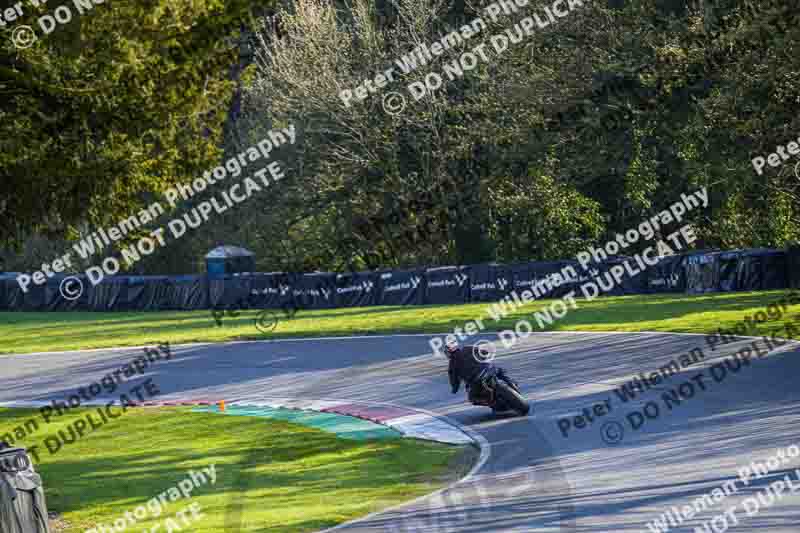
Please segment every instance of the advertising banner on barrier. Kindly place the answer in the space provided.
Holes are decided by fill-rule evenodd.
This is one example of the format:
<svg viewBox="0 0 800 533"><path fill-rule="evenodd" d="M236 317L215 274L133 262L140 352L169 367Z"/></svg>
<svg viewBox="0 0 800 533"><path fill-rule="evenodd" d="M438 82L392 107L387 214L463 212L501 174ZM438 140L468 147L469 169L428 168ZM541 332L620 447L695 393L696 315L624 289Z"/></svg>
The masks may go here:
<svg viewBox="0 0 800 533"><path fill-rule="evenodd" d="M689 294L697 294L716 291L720 290L718 272L718 254L713 252L703 251L703 252L688 254L685 259L685 263L687 282L686 289Z"/></svg>
<svg viewBox="0 0 800 533"><path fill-rule="evenodd" d="M578 290L580 277L580 264L576 261L552 261L550 262L538 262L530 263L529 267L535 278L535 283L531 288L538 299L541 298L559 298L574 290Z"/></svg>
<svg viewBox="0 0 800 533"><path fill-rule="evenodd" d="M18 283L14 279L13 283L6 283L6 289L7 307L9 310L22 311L26 310L25 307L25 295Z"/></svg>
<svg viewBox="0 0 800 533"><path fill-rule="evenodd" d="M646 271L642 271L633 276L623 276L619 282L614 284L613 288L609 291L604 292L604 296L615 296L647 293L648 287ZM631 257L617 256L613 258L609 258L601 263L594 264L594 266L599 272L600 277L610 271L613 266L625 264L626 261L632 261Z"/></svg>
<svg viewBox="0 0 800 533"><path fill-rule="evenodd" d="M716 260L718 263L718 272L717 276L718 282L718 289L722 291L733 291L737 290L737 274L738 266L741 255L737 252L725 252L717 255Z"/></svg>
<svg viewBox="0 0 800 533"><path fill-rule="evenodd" d="M302 309L327 309L337 307L336 282L336 274L330 273L314 273L312 274L306 274L296 277L293 281L292 288L292 292L296 305Z"/></svg>
<svg viewBox="0 0 800 533"><path fill-rule="evenodd" d="M88 304L88 292L84 295L84 291L79 288L88 285L84 275L82 281L80 275L78 278L61 275L56 275L46 281L45 288L45 304L48 311L86 311L89 309Z"/></svg>
<svg viewBox="0 0 800 533"><path fill-rule="evenodd" d="M584 282L602 275L625 261L625 257L615 257L601 263L589 263L585 269L574 261L527 262L508 265L489 263L466 266L368 272L299 274L295 273L260 273L228 274L212 280L205 275L173 276L110 276L93 286L85 276L55 275L44 283L31 285L25 293L13 274L0 275L0 308L15 311L66 311L73 310L118 311L265 308L294 308L325 309L356 306L440 304L498 301L512 292L531 291L535 299L560 298ZM791 266L800 263L800 251L754 249L723 252L703 251L658 258L657 262L635 275L625 277L605 294L611 295L677 292L701 293L718 291L767 290L785 288L796 282L798 268Z"/></svg>
<svg viewBox="0 0 800 533"><path fill-rule="evenodd" d="M422 304L424 300L424 290L425 286L424 271L420 269L396 271L383 272L377 273L379 282L378 305L411 305Z"/></svg>
<svg viewBox="0 0 800 533"><path fill-rule="evenodd" d="M104 278L101 282L95 285L90 285L91 289L89 296L89 309L93 311L128 310L128 290L129 278L122 276L110 276Z"/></svg>
<svg viewBox="0 0 800 533"><path fill-rule="evenodd" d="M534 263L526 262L509 265L508 269L511 279L511 289L515 292L520 293L527 289L532 289L536 286L537 278L535 269L532 264Z"/></svg>
<svg viewBox="0 0 800 533"><path fill-rule="evenodd" d="M336 293L337 305L340 307L351 307L375 305L378 299L378 274L367 272L352 272L336 275Z"/></svg>
<svg viewBox="0 0 800 533"><path fill-rule="evenodd" d="M424 274L426 282L425 287L424 304L456 304L469 302L470 276L470 267L439 267L441 268L429 269Z"/></svg>
<svg viewBox="0 0 800 533"><path fill-rule="evenodd" d="M28 292L22 295L23 305L23 309L27 311L46 311L46 298L45 294L46 290L44 285L38 285L28 290Z"/></svg>
<svg viewBox="0 0 800 533"><path fill-rule="evenodd" d="M294 300L291 288L292 283L290 274L285 273L268 273L264 274L254 274L250 276L250 295L249 300L251 308L283 308L289 306L293 306Z"/></svg>
<svg viewBox="0 0 800 533"><path fill-rule="evenodd" d="M475 302L490 302L499 300L509 293L511 289L511 277L508 268L504 265L493 263L472 265L469 272L470 278L470 301Z"/></svg>
<svg viewBox="0 0 800 533"><path fill-rule="evenodd" d="M684 265L685 256L669 256L667 257L660 257L658 262L647 269L647 292L651 293L682 292L686 290L686 277Z"/></svg>
<svg viewBox="0 0 800 533"><path fill-rule="evenodd" d="M174 299L174 303L178 309L185 310L199 310L208 308L208 293L207 278L204 276L189 275L185 276L177 276L172 278L173 286L172 295Z"/></svg>
<svg viewBox="0 0 800 533"><path fill-rule="evenodd" d="M163 287L167 284L167 276L134 276L129 278L128 289L128 306L130 310L147 310L160 309L163 304L161 294L166 292ZM84 287L91 289L91 284L84 284Z"/></svg>
<svg viewBox="0 0 800 533"><path fill-rule="evenodd" d="M174 284L170 276L166 276L159 279L156 286L156 291L154 297L159 310L177 310L176 300L174 295L175 291Z"/></svg>

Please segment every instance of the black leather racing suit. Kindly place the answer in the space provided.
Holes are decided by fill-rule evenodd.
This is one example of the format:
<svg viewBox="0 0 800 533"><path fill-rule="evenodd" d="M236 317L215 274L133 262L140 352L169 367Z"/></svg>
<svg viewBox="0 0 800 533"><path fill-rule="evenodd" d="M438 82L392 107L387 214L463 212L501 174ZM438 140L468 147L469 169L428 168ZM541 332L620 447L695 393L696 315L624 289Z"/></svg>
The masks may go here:
<svg viewBox="0 0 800 533"><path fill-rule="evenodd" d="M448 356L450 360L448 372L453 395L458 392L462 379L465 383L470 399L481 394L481 387L476 387L472 386L475 380L482 371L493 367L492 363L480 362L474 355L474 346L469 345L463 347Z"/></svg>

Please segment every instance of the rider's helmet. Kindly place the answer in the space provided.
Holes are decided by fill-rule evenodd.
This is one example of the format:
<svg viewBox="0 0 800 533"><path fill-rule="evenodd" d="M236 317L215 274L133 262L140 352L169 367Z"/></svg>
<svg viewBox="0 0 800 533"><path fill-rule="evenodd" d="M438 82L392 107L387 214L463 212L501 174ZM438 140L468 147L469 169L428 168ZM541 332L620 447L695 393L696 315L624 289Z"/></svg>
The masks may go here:
<svg viewBox="0 0 800 533"><path fill-rule="evenodd" d="M445 347L448 357L452 357L460 348L459 344L457 340L451 338L445 341Z"/></svg>

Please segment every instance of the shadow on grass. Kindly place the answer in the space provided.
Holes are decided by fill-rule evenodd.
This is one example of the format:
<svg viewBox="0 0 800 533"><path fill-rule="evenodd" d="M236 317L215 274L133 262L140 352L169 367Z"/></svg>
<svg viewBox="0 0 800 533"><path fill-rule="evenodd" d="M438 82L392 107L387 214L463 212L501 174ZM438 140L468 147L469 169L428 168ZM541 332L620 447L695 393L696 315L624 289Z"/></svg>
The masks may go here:
<svg viewBox="0 0 800 533"><path fill-rule="evenodd" d="M187 412L181 409L132 411L52 455L43 450L39 451L41 462L35 466L44 479L49 507L80 527L110 522L160 494L195 472L212 464L216 465L218 478L216 484L197 487L191 497L201 498L203 510L215 510L216 530L239 531L238 524L256 519L267 527L267 514L287 510L309 509L309 523L333 524L341 508L352 514L364 514L363 503L379 498L397 503L406 499L406 493L417 495L428 490L424 484L442 470L454 453L452 447L400 440L358 441L341 439L332 434L282 421ZM62 429L81 414L73 413L20 443L29 446ZM0 409L0 427L17 426L37 411ZM191 501L173 503L160 519L170 516Z"/></svg>

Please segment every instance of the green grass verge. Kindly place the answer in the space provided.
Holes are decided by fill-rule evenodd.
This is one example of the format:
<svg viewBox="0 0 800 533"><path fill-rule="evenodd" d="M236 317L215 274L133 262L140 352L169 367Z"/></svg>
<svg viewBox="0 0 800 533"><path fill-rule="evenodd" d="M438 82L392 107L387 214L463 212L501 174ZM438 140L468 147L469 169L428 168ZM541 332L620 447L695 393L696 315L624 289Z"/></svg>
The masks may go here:
<svg viewBox="0 0 800 533"><path fill-rule="evenodd" d="M241 311L236 317L224 316L219 327L208 311L184 312L97 313L83 312L25 313L0 312L0 353L20 353L143 345L164 342L176 343L251 340L288 337L407 333L438 333L451 331L476 318L483 318L488 332L511 328L519 318L531 319L533 312L549 306L552 300L542 300L525 305L498 322L488 317L486 304L474 304L439 306L397 306L301 311L292 319L284 319L280 311L275 312L281 319L274 331L266 334L258 331L254 324L257 311ZM580 331L659 331L709 333L719 328L731 327L748 315L763 309L765 305L782 297L787 290L690 296L679 294L598 298L592 302L578 301L579 309L572 310L548 329ZM761 326L765 332L779 321L773 320ZM789 308L792 313L800 312L800 304Z"/></svg>
<svg viewBox="0 0 800 533"><path fill-rule="evenodd" d="M46 452L44 438L57 433L80 416L80 409L44 424L38 416L39 429L14 444L40 446L37 470L44 480L49 510L58 512L68 527L62 531L81 532L100 523L109 524L187 478L190 469L196 471L214 464L218 481L197 488L190 498L169 503L159 517L143 520L127 530L144 531L162 520L161 532L168 529L163 521L196 501L205 517L186 528L180 520L176 522L185 530L196 532L240 531L232 520L239 514L243 532L297 533L325 528L434 491L465 473L466 464L474 455L471 447L459 447L406 439L371 441L348 441L318 430L280 421L189 412L182 408L133 409L54 454ZM0 436L36 415L38 411L25 409L0 409ZM241 501L241 514L234 510Z"/></svg>

